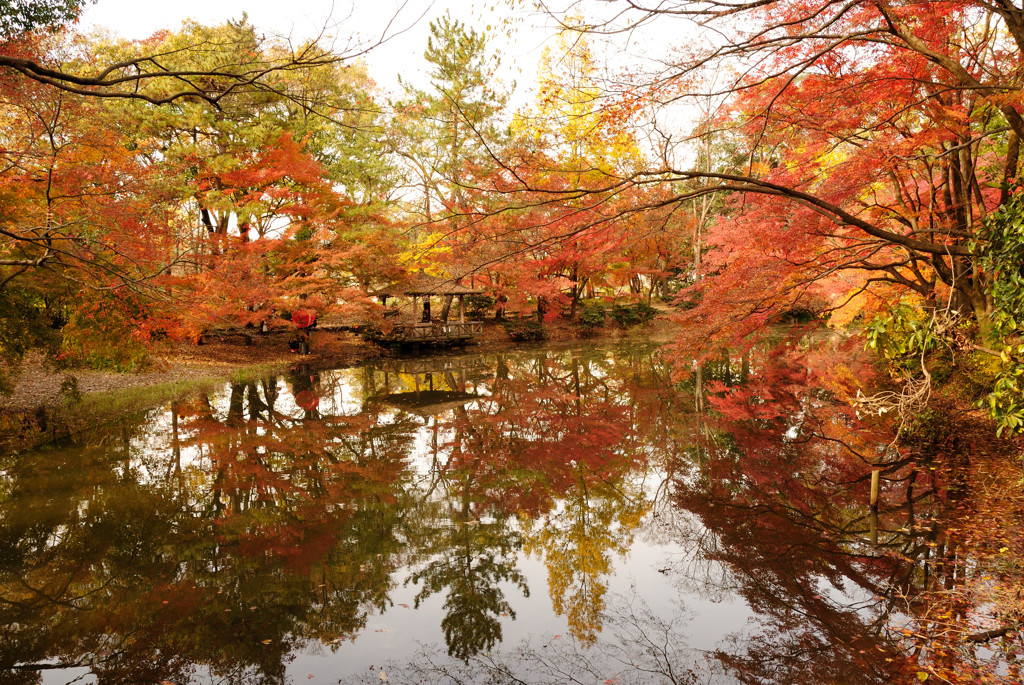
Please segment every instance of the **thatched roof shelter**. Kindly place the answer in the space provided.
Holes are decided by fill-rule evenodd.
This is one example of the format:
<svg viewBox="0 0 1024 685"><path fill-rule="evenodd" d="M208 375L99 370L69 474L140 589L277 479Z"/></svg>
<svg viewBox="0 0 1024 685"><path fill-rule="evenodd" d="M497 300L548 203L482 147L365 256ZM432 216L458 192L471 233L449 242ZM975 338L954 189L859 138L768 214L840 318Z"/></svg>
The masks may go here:
<svg viewBox="0 0 1024 685"><path fill-rule="evenodd" d="M385 307L389 298L411 297L411 318L402 316L396 307L385 314L385 318L391 317L391 321L396 324L396 334L386 333L385 339L396 338L400 341L427 342L440 342L469 339L480 329L479 321L466 326L464 301L465 296L483 293L483 291L458 284L455 279L430 276L421 271L403 280L373 293ZM430 307L432 297L442 297L445 301L439 317L434 317ZM458 325L448 323L450 308L456 300L458 304ZM397 326L403 320L413 324Z"/></svg>

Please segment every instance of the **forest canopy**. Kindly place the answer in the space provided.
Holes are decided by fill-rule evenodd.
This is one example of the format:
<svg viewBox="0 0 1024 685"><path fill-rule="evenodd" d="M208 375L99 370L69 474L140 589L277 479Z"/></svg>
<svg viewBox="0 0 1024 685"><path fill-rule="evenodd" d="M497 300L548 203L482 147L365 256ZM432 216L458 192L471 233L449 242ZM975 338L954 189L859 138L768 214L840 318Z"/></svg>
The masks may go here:
<svg viewBox="0 0 1024 685"><path fill-rule="evenodd" d="M28 349L41 348L58 363L134 369L160 341L195 339L211 327L278 325L298 301L321 312L360 321L382 316L372 292L421 271L456 283L471 282L507 310L531 310L542 320L583 317L588 304L659 300L676 310L687 358L700 357L719 344L745 341L797 311L863 328L906 381L929 376L914 360L935 346L996 358L989 407L1008 429L1024 426L1017 379L1024 374L1024 348L1020 344L1019 185L1024 12L1012 2L759 2L573 2L540 6L560 27L541 57L531 103L513 108L489 28L481 31L450 15L433 21L423 55L427 86L404 82L398 94L383 94L361 57L365 46L338 52L326 44L268 39L245 18L210 27L191 22L138 42L74 33L79 2L15 2L0 7L0 116L4 121L0 146L0 355L11 369ZM625 40L668 33L686 37L683 45L647 44L647 61L611 68L605 55Z"/></svg>

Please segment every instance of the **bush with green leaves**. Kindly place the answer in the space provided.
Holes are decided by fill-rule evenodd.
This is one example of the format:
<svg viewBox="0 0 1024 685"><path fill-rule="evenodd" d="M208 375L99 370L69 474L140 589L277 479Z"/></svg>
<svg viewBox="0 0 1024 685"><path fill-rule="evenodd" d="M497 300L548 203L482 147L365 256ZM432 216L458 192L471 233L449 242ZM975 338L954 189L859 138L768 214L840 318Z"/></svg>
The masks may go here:
<svg viewBox="0 0 1024 685"><path fill-rule="evenodd" d="M971 245L978 257L978 264L990 277L989 291L994 307L991 319L997 333L1004 335L1018 335L1024 324L1024 185L1018 187L1008 202L984 219L976 241Z"/></svg>
<svg viewBox="0 0 1024 685"><path fill-rule="evenodd" d="M988 291L993 303L993 312L987 326L982 326L982 330L990 329L989 336L996 337L1000 363L991 391L981 402L997 422L999 435L1005 431L1024 432L1024 343L1021 336L1024 329L1024 185L1018 185L1008 202L984 219L978 240L972 244L980 268L990 276Z"/></svg>
<svg viewBox="0 0 1024 685"><path fill-rule="evenodd" d="M487 313L496 303L496 299L488 295L475 294L466 296L465 301L466 313L469 318L474 319L484 319Z"/></svg>
<svg viewBox="0 0 1024 685"><path fill-rule="evenodd" d="M592 330L603 326L605 322L606 310L604 306L599 302L587 303L579 310L577 322L579 326L586 330Z"/></svg>
<svg viewBox="0 0 1024 685"><path fill-rule="evenodd" d="M901 382L898 391L882 390L870 396L858 397L857 404L870 412L884 413L891 412L898 425L897 432L904 440L920 442L926 431L923 427L927 422L933 383L950 375L951 371L953 345L963 321L956 313L943 310L925 309L915 303L900 301L885 315L876 317L866 328L867 345L885 359L890 375Z"/></svg>
<svg viewBox="0 0 1024 685"><path fill-rule="evenodd" d="M900 375L917 373L920 369L922 356L936 348L938 343L932 323L933 319L925 311L914 305L901 301L894 306L888 314L878 316L869 323L865 331L868 347L879 353L890 364L890 370Z"/></svg>
<svg viewBox="0 0 1024 685"><path fill-rule="evenodd" d="M951 425L944 414L933 409L929 408L915 414L904 427L901 437L901 441L904 446L912 444L922 447L939 445L951 435Z"/></svg>
<svg viewBox="0 0 1024 685"><path fill-rule="evenodd" d="M630 305L625 305L617 304L612 307L610 315L621 328L629 328L650 322L658 311L645 302L637 302L636 304Z"/></svg>
<svg viewBox="0 0 1024 685"><path fill-rule="evenodd" d="M547 332L543 325L535 320L531 319L519 319L521 320L509 321L504 324L504 327L511 340L519 342L540 341L547 339Z"/></svg>

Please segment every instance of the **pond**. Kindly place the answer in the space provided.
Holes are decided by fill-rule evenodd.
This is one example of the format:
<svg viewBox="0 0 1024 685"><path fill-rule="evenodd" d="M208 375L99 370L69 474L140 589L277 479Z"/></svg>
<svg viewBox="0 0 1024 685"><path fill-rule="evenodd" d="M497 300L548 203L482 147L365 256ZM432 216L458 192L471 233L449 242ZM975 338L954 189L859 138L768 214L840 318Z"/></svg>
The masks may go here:
<svg viewBox="0 0 1024 685"><path fill-rule="evenodd" d="M916 670L922 592L962 573L941 522L956 489L890 447L891 434L866 422L846 402L861 371L827 344L823 354L795 343L716 358L680 376L659 346L606 344L388 359L345 370L294 368L288 373L193 396L47 448L3 457L0 513L0 672L5 683L347 683L351 682L708 683L881 683ZM869 507L870 474L874 463L885 463L879 513Z"/></svg>

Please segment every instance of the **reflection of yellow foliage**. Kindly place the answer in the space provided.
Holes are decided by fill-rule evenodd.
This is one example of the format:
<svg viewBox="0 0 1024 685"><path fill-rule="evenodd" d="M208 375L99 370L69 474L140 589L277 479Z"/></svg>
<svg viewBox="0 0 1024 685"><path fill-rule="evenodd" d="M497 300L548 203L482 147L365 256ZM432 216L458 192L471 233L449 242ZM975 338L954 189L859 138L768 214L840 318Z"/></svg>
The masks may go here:
<svg viewBox="0 0 1024 685"><path fill-rule="evenodd" d="M861 387L860 379L856 376L846 364L840 363L830 368L828 387L836 396L839 401L852 403L856 401L858 391Z"/></svg>
<svg viewBox="0 0 1024 685"><path fill-rule="evenodd" d="M572 636L583 644L592 644L601 630L605 595L607 588L605 577L611 572L611 553L625 554L632 543L633 532L648 509L648 503L637 493L626 495L623 484L614 489L602 484L598 486L585 482L586 474L580 473L580 482L565 502L563 508L546 521L535 521L533 530L528 531L524 538L524 548L527 553L543 555L548 572L549 592L555 613L566 616Z"/></svg>
<svg viewBox="0 0 1024 685"><path fill-rule="evenodd" d="M428 390L458 392L460 389L454 379L446 378L446 374L441 373L419 374L400 373L393 376L392 391L407 392L424 391Z"/></svg>

